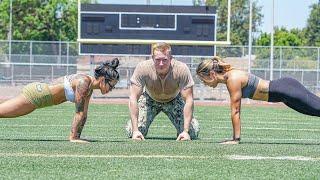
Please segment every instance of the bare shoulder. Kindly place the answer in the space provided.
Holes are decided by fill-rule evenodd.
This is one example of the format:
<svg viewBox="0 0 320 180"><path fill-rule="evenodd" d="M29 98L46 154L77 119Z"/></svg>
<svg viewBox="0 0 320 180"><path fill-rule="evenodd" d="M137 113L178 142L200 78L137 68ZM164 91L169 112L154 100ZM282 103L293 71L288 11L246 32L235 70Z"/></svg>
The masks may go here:
<svg viewBox="0 0 320 180"><path fill-rule="evenodd" d="M248 79L248 73L244 71L235 69L236 70L230 70L232 71L228 72L228 78L227 83L235 84L240 85L242 86L240 87L244 87L247 83Z"/></svg>
<svg viewBox="0 0 320 180"><path fill-rule="evenodd" d="M79 79L80 80L82 80L86 81L91 82L91 79L89 75L83 74L71 74L69 75L63 76L52 80L50 84L51 85L63 84L66 78L69 81L73 88L76 84L78 84Z"/></svg>
<svg viewBox="0 0 320 180"><path fill-rule="evenodd" d="M91 77L89 75L85 74L75 74L71 76L71 79L74 80L81 80L90 81L91 83Z"/></svg>
<svg viewBox="0 0 320 180"><path fill-rule="evenodd" d="M76 74L73 78L73 86L75 86L76 92L77 93L80 95L88 95L90 93L91 89L91 84L92 80L90 76L89 75L81 74Z"/></svg>
<svg viewBox="0 0 320 180"><path fill-rule="evenodd" d="M80 84L84 85L88 85L89 86L91 84L92 80L90 76L89 75L81 74L77 74L74 78L74 79L76 83L76 85L80 85Z"/></svg>

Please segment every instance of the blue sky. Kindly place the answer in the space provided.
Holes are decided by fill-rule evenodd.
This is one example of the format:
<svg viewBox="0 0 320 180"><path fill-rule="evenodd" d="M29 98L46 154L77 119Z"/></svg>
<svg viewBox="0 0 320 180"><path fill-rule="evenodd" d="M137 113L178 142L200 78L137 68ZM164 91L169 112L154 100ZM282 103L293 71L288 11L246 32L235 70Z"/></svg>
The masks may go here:
<svg viewBox="0 0 320 180"><path fill-rule="evenodd" d="M282 26L288 28L286 29L298 28L302 28L306 26L307 21L311 9L309 7L313 4L318 2L318 0L274 0L274 9L275 15L274 22L275 26ZM264 18L263 20L264 22L261 28L262 32L271 32L272 26L271 24L272 20L272 0L258 0L258 4L262 6L263 6L262 13L263 15L264 13Z"/></svg>
<svg viewBox="0 0 320 180"><path fill-rule="evenodd" d="M275 4L274 5L275 18L274 19L274 25L277 26L284 27L288 29L297 28L302 28L306 26L307 19L309 15L310 11L310 5L318 2L320 0L274 0ZM271 21L272 23L272 0L256 0L259 5L263 7L262 10L262 14L264 14L263 23L260 29L264 32L271 32L272 28ZM151 4L162 4L166 5L170 4L181 5L192 5L193 0L149 0ZM98 0L103 3L132 4L146 4L147 0Z"/></svg>

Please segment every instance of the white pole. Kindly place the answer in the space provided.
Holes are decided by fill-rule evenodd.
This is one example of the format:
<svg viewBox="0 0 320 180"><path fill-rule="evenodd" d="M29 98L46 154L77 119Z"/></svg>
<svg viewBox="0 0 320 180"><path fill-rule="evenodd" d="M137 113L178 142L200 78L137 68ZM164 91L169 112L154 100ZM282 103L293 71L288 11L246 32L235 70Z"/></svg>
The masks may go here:
<svg viewBox="0 0 320 180"><path fill-rule="evenodd" d="M11 50L12 46L11 48L12 42L11 43L12 39L12 0L10 0L10 15L9 30L9 62L11 62Z"/></svg>
<svg viewBox="0 0 320 180"><path fill-rule="evenodd" d="M249 39L248 46L249 44L248 49L248 73L251 73L251 62L252 46L252 0L250 0L250 6L249 21Z"/></svg>
<svg viewBox="0 0 320 180"><path fill-rule="evenodd" d="M62 55L61 50L62 52L61 41L61 20L59 20L59 54L58 63L61 64L62 62L62 56L61 58Z"/></svg>
<svg viewBox="0 0 320 180"><path fill-rule="evenodd" d="M80 25L81 19L81 2L80 1L82 0L78 0L78 5L77 3L78 7L78 39L82 38L81 37L80 35L81 31L80 32L81 28L80 30L81 27ZM80 47L80 42L79 44L79 49Z"/></svg>
<svg viewBox="0 0 320 180"><path fill-rule="evenodd" d="M228 0L228 13L227 28L227 42L230 42L230 24L231 24L230 20L231 16L230 18L231 14L231 0Z"/></svg>
<svg viewBox="0 0 320 180"><path fill-rule="evenodd" d="M318 62L317 69L317 91L319 87L319 73L320 59L320 48L317 48L318 52L317 61Z"/></svg>
<svg viewBox="0 0 320 180"><path fill-rule="evenodd" d="M272 21L271 25L272 23L271 37L270 58L270 80L273 80L273 62L274 58L273 60L274 56L274 0L272 0Z"/></svg>

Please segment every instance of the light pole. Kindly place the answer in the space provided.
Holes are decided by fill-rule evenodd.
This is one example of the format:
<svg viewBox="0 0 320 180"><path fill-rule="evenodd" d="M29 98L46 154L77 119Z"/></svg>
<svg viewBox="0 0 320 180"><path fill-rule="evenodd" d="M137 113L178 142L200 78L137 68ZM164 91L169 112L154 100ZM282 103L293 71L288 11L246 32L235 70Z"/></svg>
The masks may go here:
<svg viewBox="0 0 320 180"><path fill-rule="evenodd" d="M9 17L10 15L9 30L8 38L9 42L9 62L11 62L11 50L12 46L11 48L12 42L11 43L12 39L12 0L10 0L10 13Z"/></svg>
<svg viewBox="0 0 320 180"><path fill-rule="evenodd" d="M271 22L272 26L271 35L270 50L270 80L273 80L273 72L274 56L274 0L272 0L272 24Z"/></svg>
<svg viewBox="0 0 320 180"><path fill-rule="evenodd" d="M251 73L251 64L252 58L251 60L252 48L252 0L249 0L250 5L248 6L250 6L249 10L250 8L249 12L250 10L249 15L249 40L248 45L249 43L248 50L248 73Z"/></svg>
<svg viewBox="0 0 320 180"><path fill-rule="evenodd" d="M55 12L55 17L58 21L59 25L59 56L58 63L61 64L61 23L63 16L63 8L64 8L63 4L59 3L58 2Z"/></svg>
<svg viewBox="0 0 320 180"><path fill-rule="evenodd" d="M12 60L11 58L12 54L11 55L12 49L12 0L10 0L10 5L9 20L9 28L8 39L9 43L8 56L8 60L10 64ZM14 68L13 64L12 64L5 66L9 68L10 66L11 72L11 83L13 86L13 74Z"/></svg>

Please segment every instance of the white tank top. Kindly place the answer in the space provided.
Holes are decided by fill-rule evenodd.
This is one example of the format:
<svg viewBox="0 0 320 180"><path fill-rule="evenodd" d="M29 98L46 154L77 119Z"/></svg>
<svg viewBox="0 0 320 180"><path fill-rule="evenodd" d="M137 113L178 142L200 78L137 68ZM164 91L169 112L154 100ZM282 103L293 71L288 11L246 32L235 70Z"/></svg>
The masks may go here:
<svg viewBox="0 0 320 180"><path fill-rule="evenodd" d="M64 88L65 96L67 100L67 101L74 102L75 102L75 94L69 81L67 77L68 76L64 76Z"/></svg>

